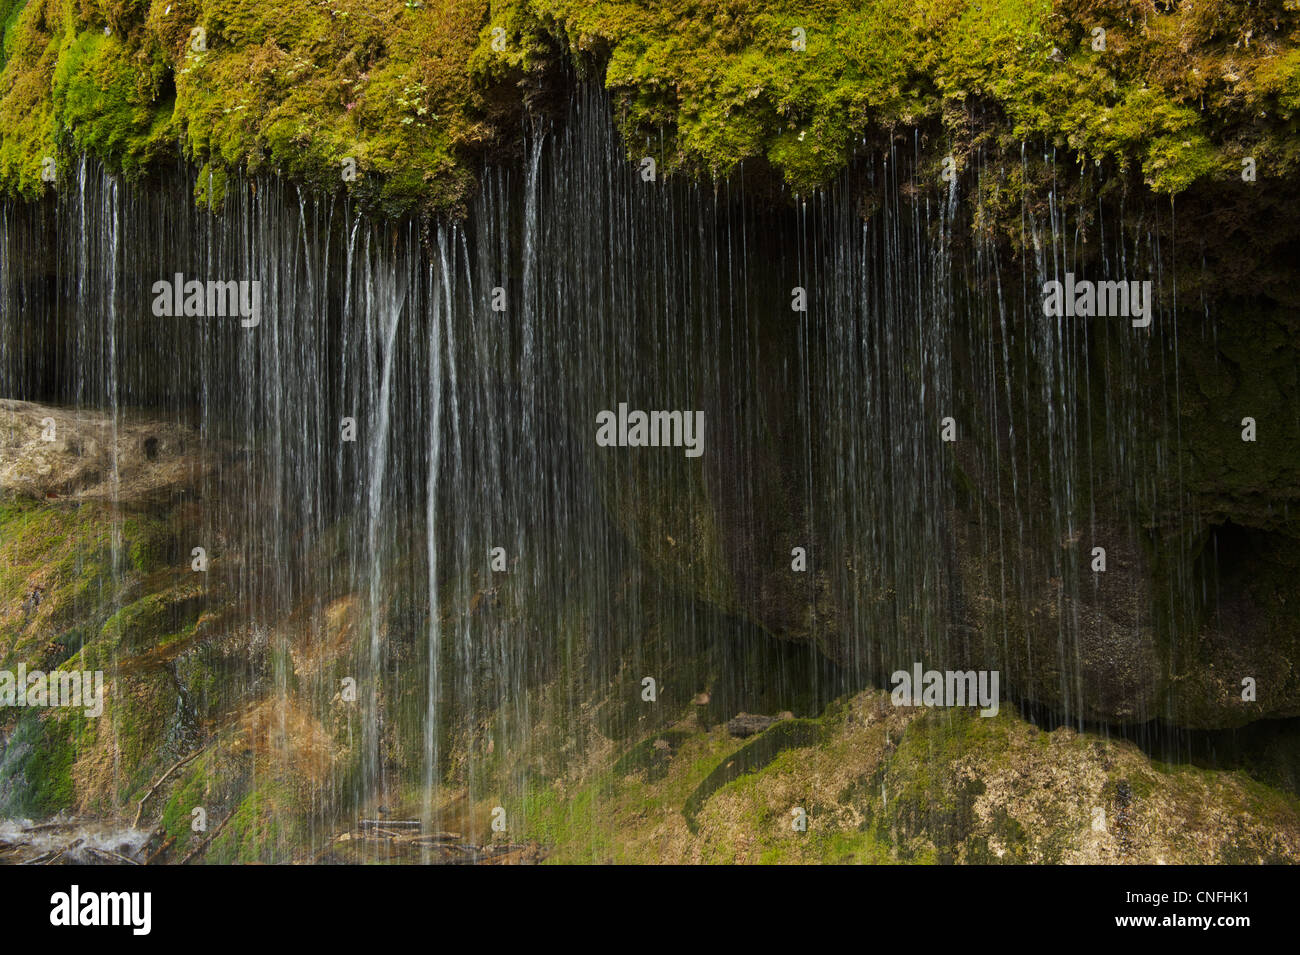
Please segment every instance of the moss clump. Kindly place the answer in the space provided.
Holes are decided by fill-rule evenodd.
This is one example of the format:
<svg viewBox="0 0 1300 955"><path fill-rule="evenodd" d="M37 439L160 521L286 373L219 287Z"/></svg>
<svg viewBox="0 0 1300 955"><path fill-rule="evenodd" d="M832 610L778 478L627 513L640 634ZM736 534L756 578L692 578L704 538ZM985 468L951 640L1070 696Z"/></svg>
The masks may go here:
<svg viewBox="0 0 1300 955"><path fill-rule="evenodd" d="M232 170L275 170L322 187L347 187L384 210L458 210L474 187L474 170L484 154L517 141L520 111L565 87L572 70L604 76L630 155L657 155L666 170L723 177L748 159L776 168L793 189L804 192L829 182L865 146L905 129L923 129L931 158L952 154L961 167L978 148L1015 152L1028 139L1135 172L1157 193L1176 193L1206 179L1234 180L1243 157L1256 158L1262 178L1284 178L1297 168L1296 106L1300 101L1297 10L1260 11L1229 0L1179 2L1155 9L1119 0L819 0L815 3L730 1L704 9L686 0L645 5L567 0L347 0L287 5L245 0L154 0L136 3L3 0L5 60L0 82L0 189L34 195L42 189L41 163L57 146L88 151L129 172L138 172L175 144L202 167L198 199L218 205ZM355 163L356 178L344 177L344 163Z"/></svg>
<svg viewBox="0 0 1300 955"><path fill-rule="evenodd" d="M925 125L939 133L943 149L961 155L976 144L1016 145L1030 138L1138 170L1153 190L1172 194L1205 177L1235 175L1242 150L1265 157L1279 177L1292 168L1294 68L1289 65L1298 25L1293 11L1279 19L1258 17L1232 3L1178 4L1166 12L1122 3L1053 3L1048 0L891 0L887 2L727 3L705 16L686 0L653 5L533 0L541 19L561 25L572 50L607 59L606 84L615 95L618 119L630 149L657 152L669 168L724 175L745 159L760 158L778 168L796 191L816 187L842 169L858 144L885 131ZM1097 49L1096 29L1106 30L1104 49Z"/></svg>
<svg viewBox="0 0 1300 955"><path fill-rule="evenodd" d="M51 663L47 655L52 646L80 647L91 633L97 636L109 611L114 579L114 563L110 525L102 521L103 513L97 506L65 507L13 501L0 504L0 664L12 668L21 662L30 667Z"/></svg>
<svg viewBox="0 0 1300 955"><path fill-rule="evenodd" d="M118 810L189 747L190 717L178 705L177 669L168 661L179 652L176 643L197 633L201 614L214 600L213 583L174 559L177 514L161 509L126 516L105 504L89 501L74 505L14 499L0 503L0 667L12 671L21 663L31 670L75 669L104 672L105 710L101 718L85 718L69 712L50 712L30 726L30 710L0 710L0 741L14 733L2 756L16 791L28 790L22 801L29 814L43 815L61 808ZM187 659L183 670L206 707L218 672L207 658Z"/></svg>
<svg viewBox="0 0 1300 955"><path fill-rule="evenodd" d="M0 0L0 67L8 60L9 37L12 35L14 26L27 0Z"/></svg>
<svg viewBox="0 0 1300 955"><path fill-rule="evenodd" d="M740 777L757 772L772 763L784 750L814 745L821 737L824 728L817 720L793 719L778 723L733 753L721 763L704 779L687 800L682 811L688 827L693 832L698 831L697 816L704 803L717 791Z"/></svg>
<svg viewBox="0 0 1300 955"><path fill-rule="evenodd" d="M706 732L688 722L677 725L663 775L595 768L582 782L533 782L516 819L523 838L544 844L550 862L810 862L1009 863L1282 861L1300 857L1300 799L1234 771L1155 763L1131 743L1061 728L1049 733L1008 713L985 719L970 712L894 708L885 692L867 691L830 706L817 720L791 720L789 737L768 742L775 755L728 737L721 728ZM619 770L644 757L644 743L617 760ZM803 830L794 824L804 809Z"/></svg>
<svg viewBox="0 0 1300 955"><path fill-rule="evenodd" d="M663 778L667 775L673 751L689 735L682 731L670 730L642 741L625 754L614 764L613 772L619 775L626 776L642 770L649 781L656 781Z"/></svg>
<svg viewBox="0 0 1300 955"><path fill-rule="evenodd" d="M283 848L284 824L276 810L276 792L260 787L249 792L234 810L224 829L213 839L207 861L218 864L245 864L253 862L272 862L284 861L278 854Z"/></svg>
<svg viewBox="0 0 1300 955"><path fill-rule="evenodd" d="M42 818L73 808L76 796L72 775L83 718L79 713L47 710L26 710L19 719L0 757L0 814L19 817Z"/></svg>
<svg viewBox="0 0 1300 955"><path fill-rule="evenodd" d="M102 634L105 639L104 648L128 652L137 652L155 646L162 646L193 633L205 603L205 597L192 585L182 585L166 591L148 594L118 611L104 623Z"/></svg>
<svg viewBox="0 0 1300 955"><path fill-rule="evenodd" d="M162 95L163 80L168 76L169 67L157 48L134 50L112 33L83 32L66 37L54 75L53 105L70 149L99 156L131 175L138 175L168 149L174 137L171 96Z"/></svg>
<svg viewBox="0 0 1300 955"><path fill-rule="evenodd" d="M136 516L123 521L123 534L129 561L133 570L142 574L151 574L176 561L177 551L172 530L167 523L147 516Z"/></svg>

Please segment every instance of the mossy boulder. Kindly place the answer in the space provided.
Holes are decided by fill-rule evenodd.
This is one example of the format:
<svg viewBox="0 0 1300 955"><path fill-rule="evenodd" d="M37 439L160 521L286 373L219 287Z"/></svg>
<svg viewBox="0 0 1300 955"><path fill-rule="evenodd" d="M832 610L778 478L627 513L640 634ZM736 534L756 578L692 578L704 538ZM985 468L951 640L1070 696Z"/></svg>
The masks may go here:
<svg viewBox="0 0 1300 955"><path fill-rule="evenodd" d="M1294 861L1300 851L1300 800L1236 770L1161 763L1129 742L1065 728L1047 730L1006 712L989 719L971 713L894 707L885 693L870 691L841 700L815 720L793 721L790 726L815 726L815 731L795 739L788 731L758 760L745 757L763 737L742 745L719 728L707 732L680 724L664 772L651 775L594 772L585 785L556 792L539 785L526 802L526 835L546 845L552 862L882 863L1201 863ZM709 784L721 771L729 774L720 787Z"/></svg>

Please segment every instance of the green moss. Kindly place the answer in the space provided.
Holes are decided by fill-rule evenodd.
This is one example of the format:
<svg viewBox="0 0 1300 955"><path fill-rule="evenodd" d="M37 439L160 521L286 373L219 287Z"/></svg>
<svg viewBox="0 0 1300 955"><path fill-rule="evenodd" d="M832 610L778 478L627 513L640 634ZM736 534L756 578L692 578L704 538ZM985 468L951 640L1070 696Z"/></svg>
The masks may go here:
<svg viewBox="0 0 1300 955"><path fill-rule="evenodd" d="M969 144L981 132L972 115L979 104L991 105L1005 116L998 133L1008 142L1034 138L1141 170L1149 186L1159 192L1176 192L1205 177L1227 174L1237 145L1211 141L1214 129L1193 104L1197 89L1173 69L1193 50L1209 67L1231 57L1247 71L1270 60L1260 45L1258 55L1243 55L1232 28L1208 36L1183 28L1184 13L1148 13L1138 26L1092 10L1055 10L1050 0L914 0L910 2L725 4L707 24L685 0L648 7L539 0L532 6L563 26L574 49L609 54L605 81L616 97L616 113L631 151L662 142L665 167L723 176L744 159L762 158L778 168L796 191L820 185L845 165L855 142L895 128L933 123L945 129L941 141ZM1103 24L1109 29L1107 50L1092 50L1090 30ZM1290 19L1269 31L1293 43L1296 23ZM1269 67L1279 77L1269 86L1287 96L1286 68ZM1278 123L1267 134L1282 141L1288 128ZM1224 3L1214 12L1232 21L1231 7ZM804 49L796 49L795 28L803 30Z"/></svg>
<svg viewBox="0 0 1300 955"><path fill-rule="evenodd" d="M933 846L940 862L956 862L966 842L976 831L975 800L987 790L978 778L953 773L953 764L973 747L993 748L989 728L962 710L948 712L927 712L911 724L889 764L888 776L896 789L887 801L888 813L881 826L890 830L903 858L914 856L919 842L925 847Z"/></svg>
<svg viewBox="0 0 1300 955"><path fill-rule="evenodd" d="M831 829L814 829L808 832L777 840L773 839L760 853L758 861L762 864L806 864L810 862L841 865L881 865L895 862L888 849L870 832L848 832Z"/></svg>
<svg viewBox="0 0 1300 955"><path fill-rule="evenodd" d="M21 661L30 667L50 662L48 655L52 646L80 647L91 633L97 635L108 608L114 573L110 526L102 521L102 513L96 506L74 507L41 505L16 501L0 504L0 594L5 596L0 611L0 662L12 667ZM34 612L24 607L27 596L39 586L44 592Z"/></svg>
<svg viewBox="0 0 1300 955"><path fill-rule="evenodd" d="M282 793L274 786L259 786L248 793L238 805L226 826L212 841L207 861L216 864L245 864L255 862L276 863L284 860L286 824L279 811ZM210 819L209 825L215 826L219 823Z"/></svg>
<svg viewBox="0 0 1300 955"><path fill-rule="evenodd" d="M664 171L723 177L749 159L774 167L800 193L828 183L862 150L903 129L923 128L932 158L951 153L963 166L975 148L1015 151L1028 139L1134 171L1157 193L1176 193L1205 180L1235 178L1241 156L1256 156L1264 177L1285 177L1297 169L1296 106L1300 101L1296 10L1287 8L1264 18L1227 0L1131 13L1127 7L1094 0L818 0L814 3L729 1L704 10L688 0L647 5L579 0L449 0L439 3L346 0L287 5L239 0L182 0L75 6L68 0L2 0L5 62L0 78L0 189L32 195L41 191L40 162L60 144L70 151L88 151L129 172L137 172L177 145L203 167L197 199L217 206L231 171L275 170L321 187L341 188L343 161L354 160L359 176L347 188L383 209L458 210L475 186L474 170L483 156L518 139L520 112L547 90L563 89L571 72L604 77L630 156L657 155ZM1092 29L1107 29L1106 50L1092 49Z"/></svg>
<svg viewBox="0 0 1300 955"><path fill-rule="evenodd" d="M89 31L67 36L54 75L53 106L72 150L96 155L130 175L138 175L169 148L174 137L171 97L162 97L161 88L169 68L158 50L133 49L115 35Z"/></svg>
<svg viewBox="0 0 1300 955"><path fill-rule="evenodd" d="M124 522L123 533L126 543L130 564L135 571L145 574L158 570L167 562L171 548L171 537L162 523L138 519L131 519Z"/></svg>
<svg viewBox="0 0 1300 955"><path fill-rule="evenodd" d="M43 818L74 807L75 791L71 774L84 717L79 712L44 710L25 710L19 718L0 760L0 814L20 817Z"/></svg>
<svg viewBox="0 0 1300 955"><path fill-rule="evenodd" d="M45 20L45 8L53 6L52 0L36 0L28 3L7 21L4 38L6 61L0 76L0 184L5 191L32 197L40 194L46 186L42 178L43 160L57 156L51 92L57 49Z"/></svg>
<svg viewBox="0 0 1300 955"><path fill-rule="evenodd" d="M0 67L6 62L9 56L9 41L14 32L13 28L27 0L0 0Z"/></svg>
<svg viewBox="0 0 1300 955"><path fill-rule="evenodd" d="M553 787L534 787L529 790L522 807L526 836L557 850L549 861L555 863L631 862L621 851L612 824L616 816L611 814L609 801L601 796L606 787L595 783L568 797Z"/></svg>
<svg viewBox="0 0 1300 955"><path fill-rule="evenodd" d="M165 644L192 633L205 603L205 598L188 584L167 591L151 593L122 608L105 622L102 633L106 641L105 647L134 652Z"/></svg>
<svg viewBox="0 0 1300 955"><path fill-rule="evenodd" d="M818 720L792 719L777 723L723 760L693 791L683 807L682 812L691 831L698 832L697 817L705 802L716 792L743 775L755 773L772 763L784 750L815 745L821 738L825 729Z"/></svg>
<svg viewBox="0 0 1300 955"><path fill-rule="evenodd" d="M192 812L196 808L204 808L210 782L211 765L205 757L201 757L190 767L186 767L185 774L166 800L162 813L160 824L169 838L175 838L182 846L190 842L195 817Z"/></svg>
<svg viewBox="0 0 1300 955"><path fill-rule="evenodd" d="M683 731L669 730L647 739L643 740L621 757L613 766L613 773L625 776L642 770L649 781L656 781L663 778L667 775L673 752L689 735Z"/></svg>

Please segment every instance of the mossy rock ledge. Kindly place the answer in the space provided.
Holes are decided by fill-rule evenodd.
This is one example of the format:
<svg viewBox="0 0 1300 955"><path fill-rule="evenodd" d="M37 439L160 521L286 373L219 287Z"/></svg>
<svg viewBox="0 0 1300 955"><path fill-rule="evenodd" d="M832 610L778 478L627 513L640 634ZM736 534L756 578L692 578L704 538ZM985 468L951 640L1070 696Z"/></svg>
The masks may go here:
<svg viewBox="0 0 1300 955"><path fill-rule="evenodd" d="M630 157L655 156L663 173L723 178L743 164L771 170L793 192L807 192L834 180L861 154L919 141L926 172L950 155L959 171L997 155L1056 152L1062 167L1097 165L1160 196L1240 184L1243 160L1250 159L1261 181L1282 185L1300 166L1296 111L1300 101L1300 12L1294 4L1121 0L846 0L640 4L570 0L336 0L321 4L251 0L4 0L0 5L4 63L0 76L0 191L37 197L69 172L72 159L83 151L136 178L179 154L199 167L198 199L219 205L230 173L272 171L326 188L346 188L385 211L456 212L474 192L480 161L517 151L525 114L555 111L575 79L603 84Z"/></svg>

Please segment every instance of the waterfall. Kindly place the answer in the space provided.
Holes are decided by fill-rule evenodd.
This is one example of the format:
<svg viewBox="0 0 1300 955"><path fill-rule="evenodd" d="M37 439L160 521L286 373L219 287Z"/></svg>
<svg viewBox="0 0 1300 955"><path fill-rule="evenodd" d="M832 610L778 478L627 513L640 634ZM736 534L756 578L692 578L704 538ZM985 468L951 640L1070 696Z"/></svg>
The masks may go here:
<svg viewBox="0 0 1300 955"><path fill-rule="evenodd" d="M985 165L971 182L929 191L918 142L894 144L822 191L774 204L752 197L746 169L720 184L643 178L615 137L603 93L586 89L556 122L536 121L520 166L489 168L463 222L371 219L342 196L318 196L267 175L231 180L220 210L194 207L189 169L176 167L151 186L125 183L88 160L56 202L0 205L0 397L108 412L115 463L122 422L142 417L192 431L187 491L167 501L178 532L169 562L185 581L193 547L206 549L202 594L215 616L167 665L221 677L184 684L180 709L208 736L248 719L249 700L278 699L276 719L249 732L272 743L258 786L291 786L302 724L317 724L339 753L312 783L309 831L265 837L323 851L343 818L410 806L429 827L455 829L480 809L503 808L513 829L525 825L533 786L581 772L606 739L634 742L694 705L721 721L741 711L816 715L831 699L912 667L1000 669L1008 702L1076 727L1178 721L1170 696L1150 690L1177 668L1205 602L1200 554L1207 529L1183 483L1182 351L1214 352L1215 315L1178 306L1162 254L1163 209L1139 225L1124 207L1071 208L1064 185L1050 191L1046 206L1021 199L1022 253L1015 260L978 220L980 197L1056 157L1026 148L1021 171ZM1043 283L1086 272L1099 280L1150 279L1161 293L1150 325L1044 316ZM703 413L703 450L598 447L597 415L620 408ZM258 282L262 320L152 314L155 284L173 278ZM107 509L119 550L140 502L132 497ZM123 647L114 663L122 691L145 664ZM140 598L119 574L107 614ZM118 791L137 792L136 766L115 768ZM1099 671L1103 650L1124 658L1116 674ZM1110 569L1090 572L1093 547L1105 547ZM643 679L656 680L658 704L644 704ZM594 829L613 826L588 806Z"/></svg>

